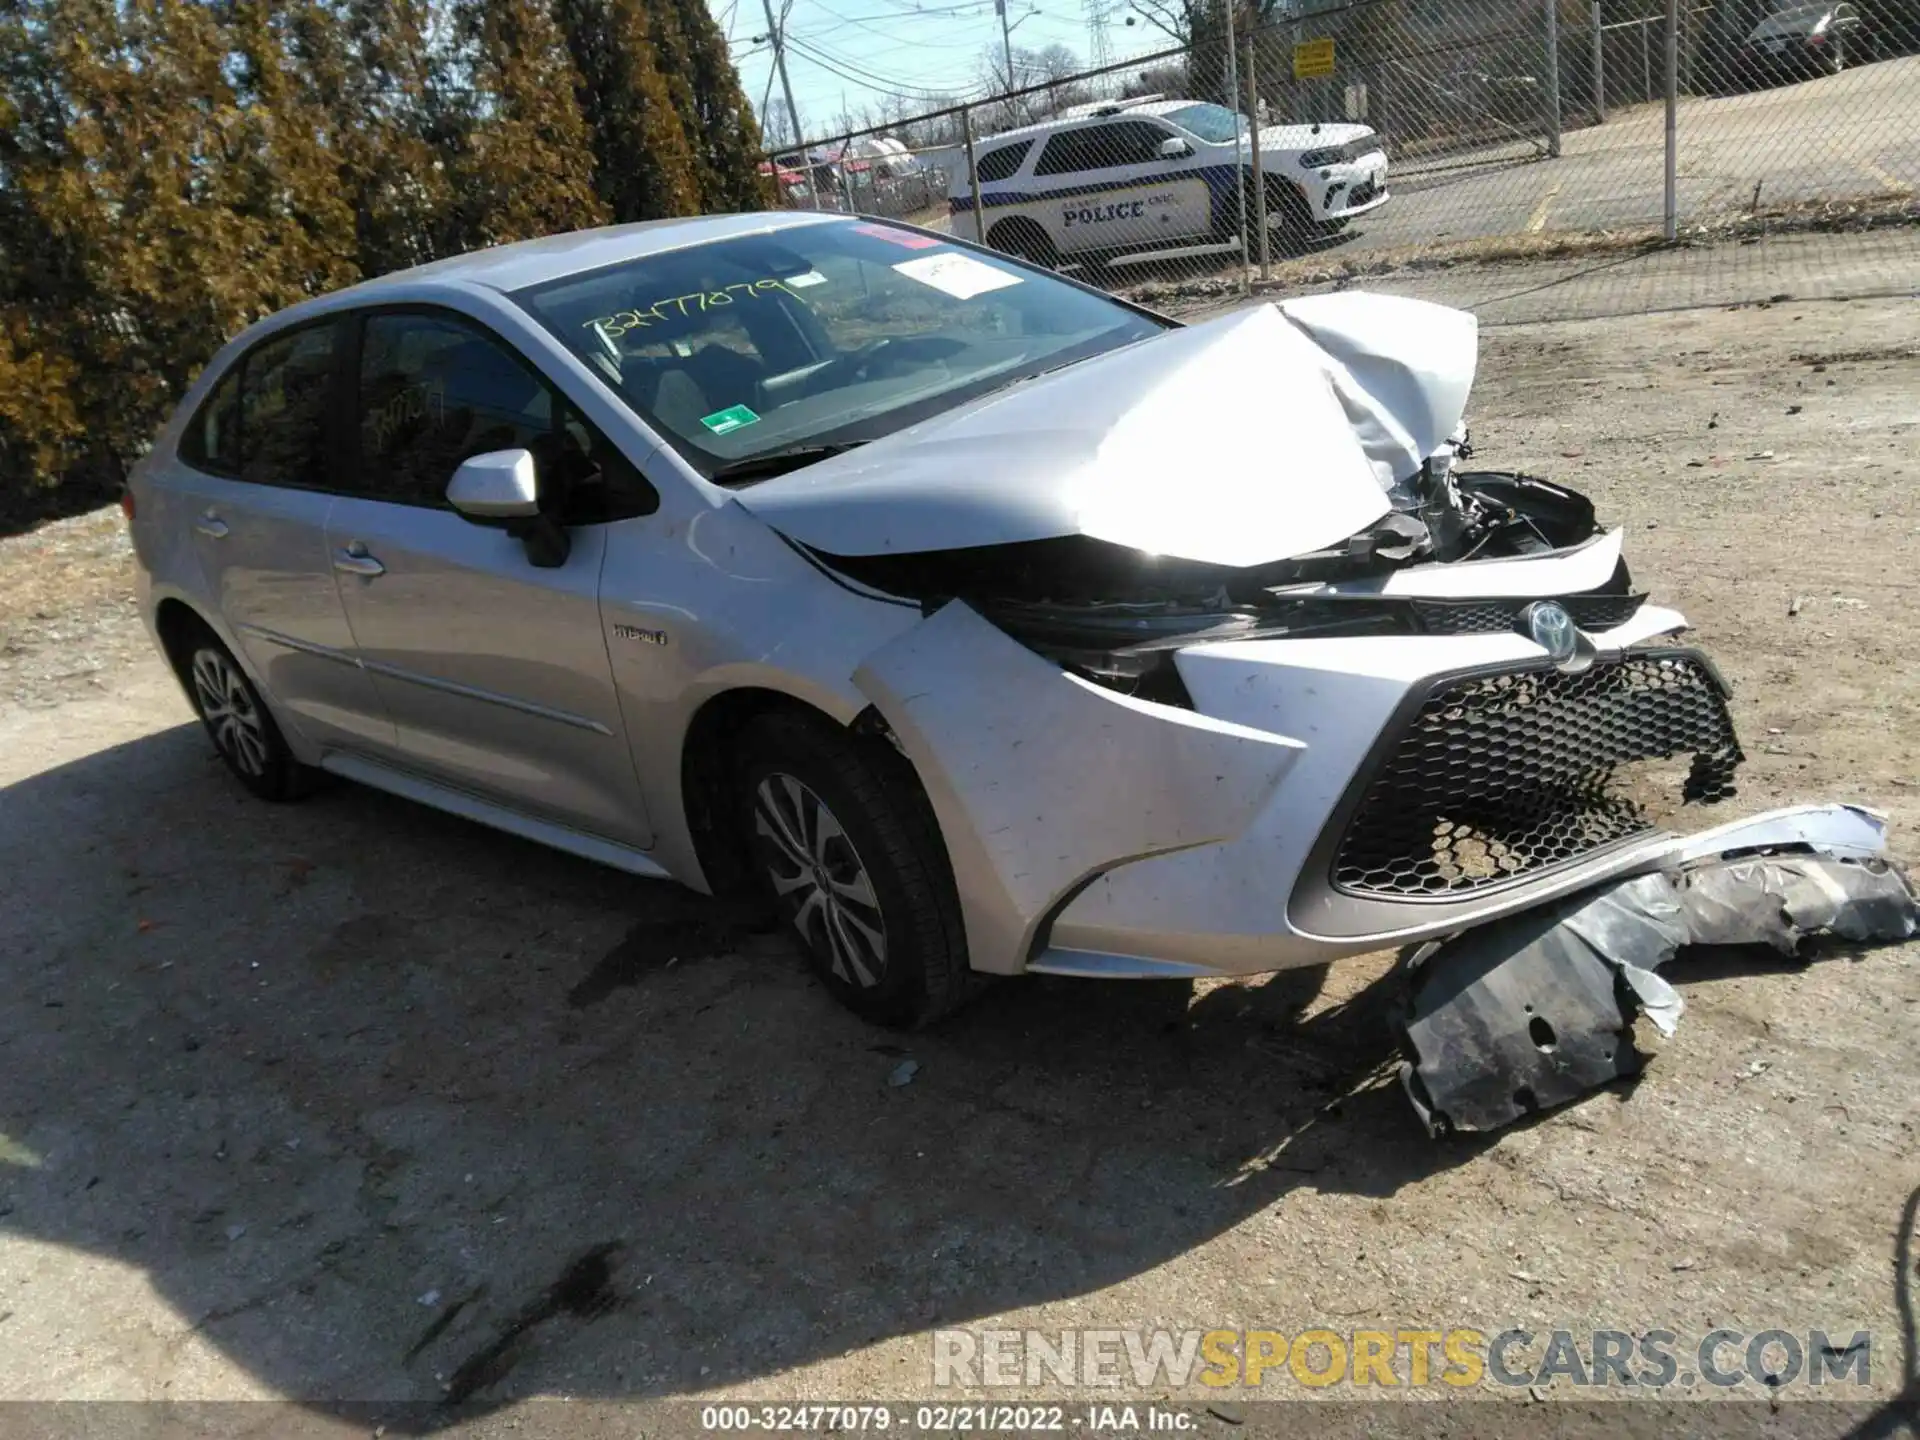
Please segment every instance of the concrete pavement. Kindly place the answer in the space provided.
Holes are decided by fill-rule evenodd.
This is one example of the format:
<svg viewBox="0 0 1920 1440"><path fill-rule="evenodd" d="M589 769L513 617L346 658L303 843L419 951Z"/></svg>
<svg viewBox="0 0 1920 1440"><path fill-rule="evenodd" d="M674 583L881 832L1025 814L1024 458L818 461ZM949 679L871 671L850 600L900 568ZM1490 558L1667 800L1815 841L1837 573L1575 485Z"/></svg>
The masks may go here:
<svg viewBox="0 0 1920 1440"><path fill-rule="evenodd" d="M1678 108L1678 206L1681 223L1759 204L1825 199L1870 198L1920 189L1920 57L1903 57L1792 85L1733 96L1683 99ZM1607 124L1565 133L1562 156L1551 160L1524 142L1395 167L1392 201L1357 226L1340 251L1392 249L1441 241L1547 232L1621 229L1661 223L1664 200L1664 109L1656 103L1616 112Z"/></svg>

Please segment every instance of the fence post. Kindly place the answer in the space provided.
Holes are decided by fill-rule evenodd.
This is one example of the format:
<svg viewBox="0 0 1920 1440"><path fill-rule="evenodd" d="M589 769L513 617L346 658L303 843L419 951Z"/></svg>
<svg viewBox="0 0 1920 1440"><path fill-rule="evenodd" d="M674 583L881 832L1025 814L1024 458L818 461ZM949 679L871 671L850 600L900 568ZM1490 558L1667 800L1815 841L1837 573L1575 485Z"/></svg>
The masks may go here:
<svg viewBox="0 0 1920 1440"><path fill-rule="evenodd" d="M1678 79L1678 0L1666 0L1665 77L1664 237L1669 243L1677 239L1677 101Z"/></svg>
<svg viewBox="0 0 1920 1440"><path fill-rule="evenodd" d="M852 136L850 132L843 139L839 154L838 172L841 193L846 207L846 213L852 215L858 213L855 195L855 187L851 167L851 144Z"/></svg>
<svg viewBox="0 0 1920 1440"><path fill-rule="evenodd" d="M1558 0L1545 0L1546 90L1546 121L1549 157L1558 157L1561 153L1561 102L1559 68Z"/></svg>
<svg viewBox="0 0 1920 1440"><path fill-rule="evenodd" d="M1241 244L1239 267L1243 293L1251 295L1251 255L1248 238L1246 194L1246 168L1235 155L1236 188L1239 208L1239 237ZM1225 8L1226 42L1226 93L1234 103L1228 108L1238 110L1238 54L1233 12L1239 0L1227 0Z"/></svg>
<svg viewBox="0 0 1920 1440"><path fill-rule="evenodd" d="M1604 68L1604 39L1602 29L1600 0L1591 0L1592 66L1593 105L1596 124L1606 124Z"/></svg>
<svg viewBox="0 0 1920 1440"><path fill-rule="evenodd" d="M1643 80L1642 99L1650 100L1653 96L1650 63L1648 32L1650 21L1643 19L1636 24L1640 35L1640 47L1642 52Z"/></svg>
<svg viewBox="0 0 1920 1440"><path fill-rule="evenodd" d="M1255 220L1258 236L1258 261L1262 280L1270 279L1269 231L1260 139L1259 96L1257 77L1257 56L1254 37L1250 36L1247 42L1247 88L1252 170L1255 195Z"/></svg>
<svg viewBox="0 0 1920 1440"><path fill-rule="evenodd" d="M976 242L986 244L986 231L976 157L970 107L962 106L960 114L969 184L971 191Z"/></svg>

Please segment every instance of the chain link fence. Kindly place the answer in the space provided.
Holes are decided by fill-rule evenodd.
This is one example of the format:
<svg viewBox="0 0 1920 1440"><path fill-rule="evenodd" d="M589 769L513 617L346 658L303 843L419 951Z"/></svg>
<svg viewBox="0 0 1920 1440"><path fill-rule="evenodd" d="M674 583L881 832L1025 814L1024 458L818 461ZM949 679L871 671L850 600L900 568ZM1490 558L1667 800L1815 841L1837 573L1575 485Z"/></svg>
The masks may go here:
<svg viewBox="0 0 1920 1440"><path fill-rule="evenodd" d="M1642 280L1675 273L1674 246L1692 249L1681 304L1768 299L1786 280L1798 295L1913 292L1920 276L1920 0L1719 0L1706 4L1627 0L1360 0L1305 9L1235 34L1230 11L1194 43L877 128L821 137L763 158L785 205L897 218L991 246L1172 308L1258 289L1404 282L1438 298L1482 304L1505 283L1495 271L1523 259L1566 273L1527 313L1624 313L1675 300L1675 286Z"/></svg>

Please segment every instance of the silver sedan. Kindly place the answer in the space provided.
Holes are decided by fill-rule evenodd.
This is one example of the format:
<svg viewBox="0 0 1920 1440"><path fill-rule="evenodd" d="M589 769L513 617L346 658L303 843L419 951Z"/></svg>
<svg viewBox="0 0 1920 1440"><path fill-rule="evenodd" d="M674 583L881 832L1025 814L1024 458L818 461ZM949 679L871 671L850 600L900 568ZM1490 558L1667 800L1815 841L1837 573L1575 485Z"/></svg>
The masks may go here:
<svg viewBox="0 0 1920 1440"><path fill-rule="evenodd" d="M331 772L641 875L766 899L788 918L836 995L883 1024L922 1024L961 1003L979 975L1192 976L1256 973L1461 931L1605 880L1767 836L1878 839L1870 817L1837 808L1788 812L1681 840L1668 817L1725 795L1741 758L1716 670L1676 637L1682 616L1646 602L1586 500L1540 479L1466 468L1464 412L1478 345L1471 315L1360 293L1287 301L1184 327L1021 262L907 226L821 214L679 220L556 237L428 265L303 304L250 328L210 363L129 484L146 619L233 774L259 797L288 801Z"/></svg>

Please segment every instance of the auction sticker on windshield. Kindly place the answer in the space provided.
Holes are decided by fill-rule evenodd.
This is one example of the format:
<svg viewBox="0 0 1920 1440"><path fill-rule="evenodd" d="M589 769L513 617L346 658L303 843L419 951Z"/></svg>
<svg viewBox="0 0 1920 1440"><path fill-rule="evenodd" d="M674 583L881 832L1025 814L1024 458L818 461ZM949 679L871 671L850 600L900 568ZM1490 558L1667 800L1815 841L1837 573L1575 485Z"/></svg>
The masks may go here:
<svg viewBox="0 0 1920 1440"><path fill-rule="evenodd" d="M745 404L738 404L702 417L700 423L716 435L723 435L757 422L760 417Z"/></svg>
<svg viewBox="0 0 1920 1440"><path fill-rule="evenodd" d="M1022 277L958 252L920 257L891 266L896 272L959 299L969 299L980 294L1022 283Z"/></svg>
<svg viewBox="0 0 1920 1440"><path fill-rule="evenodd" d="M945 243L940 237L921 234L887 225L866 224L853 226L854 232L876 238L910 249L926 249Z"/></svg>

